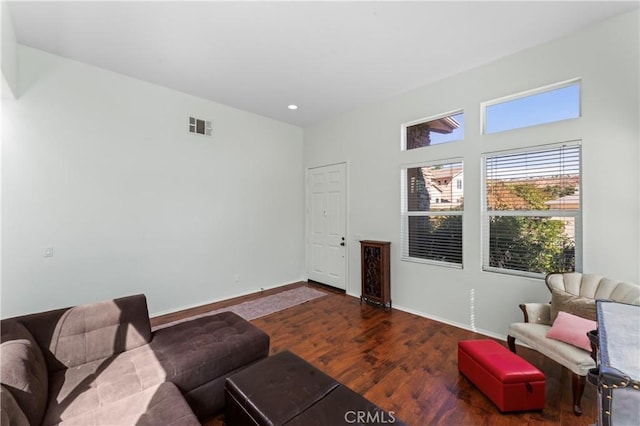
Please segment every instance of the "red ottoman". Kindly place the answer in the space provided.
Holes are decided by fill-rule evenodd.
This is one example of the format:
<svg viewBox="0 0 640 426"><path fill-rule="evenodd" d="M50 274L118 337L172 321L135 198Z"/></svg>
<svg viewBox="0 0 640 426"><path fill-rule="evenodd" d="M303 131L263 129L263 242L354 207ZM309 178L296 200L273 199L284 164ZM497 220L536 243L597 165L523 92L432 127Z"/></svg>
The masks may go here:
<svg viewBox="0 0 640 426"><path fill-rule="evenodd" d="M496 405L501 412L535 410L543 410L545 403L545 379L544 374L528 362L493 340L469 340L458 342L458 369Z"/></svg>

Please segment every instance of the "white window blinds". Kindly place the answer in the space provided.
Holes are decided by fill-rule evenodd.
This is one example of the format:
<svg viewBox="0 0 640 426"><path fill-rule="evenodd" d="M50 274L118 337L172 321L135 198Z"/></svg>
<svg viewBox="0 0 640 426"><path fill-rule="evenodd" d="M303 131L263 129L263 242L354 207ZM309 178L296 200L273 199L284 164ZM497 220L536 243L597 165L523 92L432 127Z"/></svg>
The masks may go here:
<svg viewBox="0 0 640 426"><path fill-rule="evenodd" d="M403 169L401 179L402 206L401 213L402 220L401 231L403 260L445 263L454 266L462 266L462 243L463 195L463 164L460 160L454 162L431 165L422 165Z"/></svg>
<svg viewBox="0 0 640 426"><path fill-rule="evenodd" d="M556 271L571 271L580 269L581 255L580 143L576 141L560 145L533 148L523 151L512 151L493 153L484 156L483 257L483 269L537 276Z"/></svg>

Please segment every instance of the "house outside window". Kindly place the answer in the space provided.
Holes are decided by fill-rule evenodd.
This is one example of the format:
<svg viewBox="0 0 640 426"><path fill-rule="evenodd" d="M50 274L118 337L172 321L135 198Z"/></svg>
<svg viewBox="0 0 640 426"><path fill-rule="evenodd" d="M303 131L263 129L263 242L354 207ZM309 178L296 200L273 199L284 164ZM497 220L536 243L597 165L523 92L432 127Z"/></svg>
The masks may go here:
<svg viewBox="0 0 640 426"><path fill-rule="evenodd" d="M483 270L529 276L541 277L550 272L574 271L581 270L581 205L580 186L581 148L578 140L565 144L486 154L483 158L484 169L483 232Z"/></svg>
<svg viewBox="0 0 640 426"><path fill-rule="evenodd" d="M464 116L462 110L457 112L449 113L404 124L402 127L402 150L410 150L455 141L462 140L464 136Z"/></svg>
<svg viewBox="0 0 640 426"><path fill-rule="evenodd" d="M450 160L450 162L434 164L426 164L404 168L401 175L402 194L402 259L407 260L441 264L462 267L462 237L463 191L453 184L455 179L463 180L463 163L459 160Z"/></svg>

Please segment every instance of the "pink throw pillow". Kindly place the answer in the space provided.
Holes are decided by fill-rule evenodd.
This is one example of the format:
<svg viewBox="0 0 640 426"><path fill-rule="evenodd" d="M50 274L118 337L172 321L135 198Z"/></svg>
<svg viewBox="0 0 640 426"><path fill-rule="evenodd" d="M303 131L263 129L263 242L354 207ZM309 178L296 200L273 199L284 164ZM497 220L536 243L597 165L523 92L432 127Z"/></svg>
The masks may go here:
<svg viewBox="0 0 640 426"><path fill-rule="evenodd" d="M546 337L564 342L585 350L591 352L591 345L586 333L597 328L596 321L591 320L576 316L560 310L551 328L547 333Z"/></svg>

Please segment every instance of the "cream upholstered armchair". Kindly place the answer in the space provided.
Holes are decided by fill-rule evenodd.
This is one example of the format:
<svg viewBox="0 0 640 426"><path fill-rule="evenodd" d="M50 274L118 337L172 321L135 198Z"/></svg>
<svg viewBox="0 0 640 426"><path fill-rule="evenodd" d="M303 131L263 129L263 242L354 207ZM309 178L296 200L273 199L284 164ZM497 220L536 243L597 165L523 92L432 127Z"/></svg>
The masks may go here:
<svg viewBox="0 0 640 426"><path fill-rule="evenodd" d="M515 340L518 340L572 371L573 412L578 416L582 414L581 401L585 386L588 370L595 367L595 362L591 356L591 352L561 341L546 337L560 311L567 312L579 317L595 320L595 299L613 300L617 302L640 305L640 285L622 282L591 274L573 273L551 273L545 278L545 282L552 295L551 303L522 303L520 307L524 314L524 322L510 324L507 340L510 350L516 352Z"/></svg>

